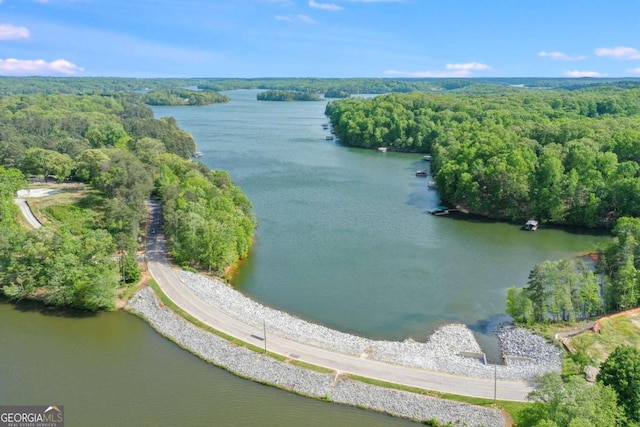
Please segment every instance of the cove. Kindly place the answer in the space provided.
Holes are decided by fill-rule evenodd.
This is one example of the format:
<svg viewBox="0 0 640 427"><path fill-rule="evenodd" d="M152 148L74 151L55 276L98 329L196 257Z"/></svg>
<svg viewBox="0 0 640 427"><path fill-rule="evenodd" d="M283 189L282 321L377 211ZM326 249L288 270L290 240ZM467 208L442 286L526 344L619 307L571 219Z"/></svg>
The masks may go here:
<svg viewBox="0 0 640 427"><path fill-rule="evenodd" d="M438 325L460 321L481 332L504 315L506 289L513 285L523 286L533 265L548 259L554 260L594 249L608 239L607 235L569 229L542 227L534 233L522 232L519 224L474 219L466 216L435 217L426 212L440 203L438 193L427 186L428 178L415 177L415 170L426 167L421 154L383 153L346 147L324 138L329 132L322 127L326 102L257 102L255 89L224 92L231 98L231 103L199 107L154 107L155 117L174 116L182 128L192 133L203 156L200 160L212 168L227 170L251 200L259 223L252 253L240 266L231 281L233 285L262 303L334 329L375 339L402 340L408 337L423 341Z"/></svg>

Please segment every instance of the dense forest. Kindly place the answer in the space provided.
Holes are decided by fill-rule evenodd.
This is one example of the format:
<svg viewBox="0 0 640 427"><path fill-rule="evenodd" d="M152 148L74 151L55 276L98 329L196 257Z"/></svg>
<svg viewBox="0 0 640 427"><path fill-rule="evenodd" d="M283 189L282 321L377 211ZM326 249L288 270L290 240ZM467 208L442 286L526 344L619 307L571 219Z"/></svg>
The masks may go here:
<svg viewBox="0 0 640 427"><path fill-rule="evenodd" d="M123 283L136 281L139 276L136 258L142 233L140 227L147 215L146 200L155 196L162 201L169 246L175 260L184 266L206 269L216 274L223 274L225 269L246 255L251 244L255 223L250 203L225 172L212 171L202 164L190 161L196 147L191 135L181 130L172 118L155 119L151 110L136 96L60 95L21 95L0 98L0 265L0 292L13 299L35 298L49 304L94 310L114 308L114 296ZM26 176L81 184L80 199L75 202L47 207L46 216L51 225L32 231L19 226L13 200L17 189L26 185ZM192 243L196 231L200 244Z"/></svg>
<svg viewBox="0 0 640 427"><path fill-rule="evenodd" d="M262 101L319 101L321 100L320 96L316 93L312 92L305 92L282 90L269 90L262 92L257 93L257 100Z"/></svg>
<svg viewBox="0 0 640 427"><path fill-rule="evenodd" d="M442 198L449 203L462 205L474 213L490 217L518 220L534 217L544 222L592 227L613 227L617 218L625 216L640 216L640 120L640 88L601 87L570 91L541 91L521 90L516 92L481 95L445 95L418 93L385 95L369 99L355 98L330 102L326 109L337 135L344 144L365 148L386 147L390 150L431 153L433 158L432 169Z"/></svg>

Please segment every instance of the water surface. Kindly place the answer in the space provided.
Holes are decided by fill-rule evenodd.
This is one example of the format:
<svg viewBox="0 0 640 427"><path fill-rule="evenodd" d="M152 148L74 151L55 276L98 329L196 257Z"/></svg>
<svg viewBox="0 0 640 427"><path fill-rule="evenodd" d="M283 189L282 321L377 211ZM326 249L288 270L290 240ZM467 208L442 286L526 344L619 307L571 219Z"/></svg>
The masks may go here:
<svg viewBox="0 0 640 427"><path fill-rule="evenodd" d="M268 102L256 100L256 90L228 91L231 103L194 108L170 107L153 108L157 116L174 116L182 128L192 133L204 155L200 160L212 168L228 170L252 201L259 223L253 252L240 267L232 282L239 289L261 302L336 329L372 338L399 340L409 337L422 340L439 324L451 322L482 325L486 320L504 314L506 289L513 285L523 286L533 265L545 260L573 256L579 252L592 250L607 237L543 227L535 233L522 232L519 224L474 220L467 217L436 217L427 213L428 209L440 203L438 193L427 186L428 178L415 177L415 170L429 166L419 154L386 153L345 147L334 141L326 141L322 124L327 122L324 112L326 102Z"/></svg>
<svg viewBox="0 0 640 427"><path fill-rule="evenodd" d="M30 303L14 305L0 299L0 405L64 405L66 426L97 426L292 426L397 426L413 424L407 421L340 405L317 401L241 379L223 370L212 366L183 350L158 334L142 320L125 312L92 315L48 310L37 304Z"/></svg>
<svg viewBox="0 0 640 427"><path fill-rule="evenodd" d="M425 211L440 202L437 193L426 186L428 179L415 177L415 170L426 166L419 155L378 152L348 148L326 140L324 102L286 103L255 101L256 91L233 91L230 104L191 108L155 107L156 117L172 116L195 137L207 166L228 170L252 201L260 223L253 252L239 269L232 284L260 302L337 329L379 339L425 338L436 325L449 322L464 322L481 331L502 317L507 286L524 284L531 266L544 260L572 256L604 242L607 237L543 228L534 233L521 232L518 225L472 220L467 217L433 217ZM134 426L215 425L314 426L337 425L361 426L406 425L407 421L312 400L243 380L205 363L155 333L144 321L126 313L103 313L95 316L44 310L38 304L14 305L0 301L0 404L63 404L68 426L130 425Z"/></svg>

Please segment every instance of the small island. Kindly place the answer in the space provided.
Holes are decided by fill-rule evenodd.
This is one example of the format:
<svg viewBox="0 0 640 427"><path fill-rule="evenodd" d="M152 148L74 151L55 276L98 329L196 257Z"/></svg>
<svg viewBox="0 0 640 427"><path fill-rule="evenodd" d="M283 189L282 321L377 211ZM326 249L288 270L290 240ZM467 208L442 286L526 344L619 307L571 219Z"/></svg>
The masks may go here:
<svg viewBox="0 0 640 427"><path fill-rule="evenodd" d="M349 98L352 94L348 91L343 89L337 88L332 88L328 90L324 93L325 98L334 98L338 99Z"/></svg>
<svg viewBox="0 0 640 427"><path fill-rule="evenodd" d="M311 92L293 91L277 90L268 90L257 94L257 100L262 101L320 101L321 99L317 93Z"/></svg>
<svg viewBox="0 0 640 427"><path fill-rule="evenodd" d="M193 90L177 88L171 89L155 89L141 95L142 100L145 104L155 106L198 106L209 105L219 103L228 103L230 98L217 92L206 90Z"/></svg>

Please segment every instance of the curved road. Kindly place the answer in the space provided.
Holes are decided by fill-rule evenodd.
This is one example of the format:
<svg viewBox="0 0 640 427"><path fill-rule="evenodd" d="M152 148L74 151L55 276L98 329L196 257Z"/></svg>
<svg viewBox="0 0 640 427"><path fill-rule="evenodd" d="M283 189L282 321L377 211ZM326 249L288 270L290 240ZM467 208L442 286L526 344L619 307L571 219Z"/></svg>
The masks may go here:
<svg viewBox="0 0 640 427"><path fill-rule="evenodd" d="M19 198L15 198L14 201L20 210L23 216L30 225L34 228L40 228L42 225L33 214L30 208L25 199Z"/></svg>
<svg viewBox="0 0 640 427"><path fill-rule="evenodd" d="M340 372L423 389L468 396L494 399L494 389L498 400L525 401L528 393L534 389L533 384L527 382L499 380L495 384L493 379L468 377L437 372L365 359L305 344L273 334L267 334L267 350L287 357ZM254 327L228 315L216 307L204 301L190 291L176 275L168 263L165 253L165 239L160 227L160 207L157 203L151 202L152 233L147 244L148 270L166 295L183 310L204 323L220 331L243 341L259 347L265 346L263 329Z"/></svg>
<svg viewBox="0 0 640 427"><path fill-rule="evenodd" d="M527 382L498 380L468 377L437 372L365 359L305 344L273 334L267 334L267 350L287 357L340 372L423 389L468 396L492 399L496 396L501 400L525 401L528 393L533 390L533 384ZM165 240L160 228L160 206L156 203L150 202L152 225L152 232L147 243L148 270L163 291L176 305L197 319L222 332L248 343L261 347L265 345L263 329L254 327L228 315L216 307L202 300L187 288L174 272L168 263L165 252ZM14 199L25 218L35 229L41 226L23 199Z"/></svg>

